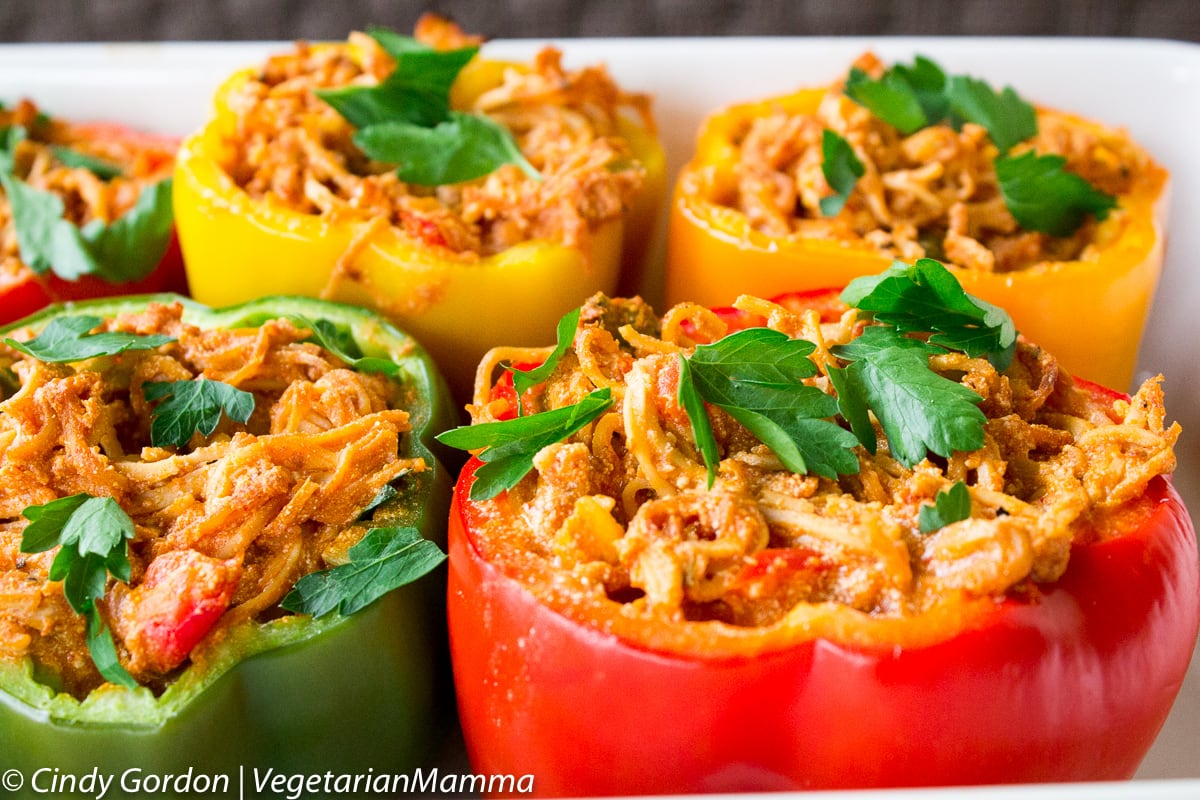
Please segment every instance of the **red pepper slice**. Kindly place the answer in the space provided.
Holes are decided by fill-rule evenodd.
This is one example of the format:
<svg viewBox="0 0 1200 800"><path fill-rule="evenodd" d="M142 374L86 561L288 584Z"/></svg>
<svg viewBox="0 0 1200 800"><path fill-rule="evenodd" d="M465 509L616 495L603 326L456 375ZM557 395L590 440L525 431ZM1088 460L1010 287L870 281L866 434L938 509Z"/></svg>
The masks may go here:
<svg viewBox="0 0 1200 800"><path fill-rule="evenodd" d="M165 292L187 293L187 282L182 255L177 238L173 236L157 268L142 280L116 284L94 276L84 276L70 282L50 272L39 276L23 264L14 269L0 270L0 325L8 324L56 302L76 301L113 296ZM138 168L149 175L166 169L167 175L179 142L176 138L142 133L111 122L72 125L74 137L98 142L117 141L137 146L140 151Z"/></svg>

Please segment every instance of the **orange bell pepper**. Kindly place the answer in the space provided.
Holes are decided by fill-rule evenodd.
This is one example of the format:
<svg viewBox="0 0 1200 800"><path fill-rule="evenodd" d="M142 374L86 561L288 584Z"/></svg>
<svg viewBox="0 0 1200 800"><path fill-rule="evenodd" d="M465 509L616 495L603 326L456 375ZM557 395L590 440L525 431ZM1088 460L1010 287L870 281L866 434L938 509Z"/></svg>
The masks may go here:
<svg viewBox="0 0 1200 800"><path fill-rule="evenodd" d="M656 228L655 215L665 193L665 156L653 130L633 115L621 113L618 129L645 173L642 188L623 215L598 224L579 247L548 239L531 239L490 255L460 254L439 245L436 238L362 216L340 218L297 211L274 201L253 198L228 173L232 143L239 134L229 96L254 73L249 70L231 76L215 95L215 115L205 127L184 142L177 161L174 204L193 297L208 304L226 305L269 294L297 294L347 302L378 310L416 336L436 357L457 397L469 397L476 365L487 349L502 343L536 343L562 314L596 291L611 292L635 275ZM527 67L476 58L460 72L449 97L454 108L466 108L481 93L499 85L506 70Z"/></svg>
<svg viewBox="0 0 1200 800"><path fill-rule="evenodd" d="M1118 196L1119 208L1096 226L1093 241L1079 260L1042 262L1026 269L1009 272L985 272L951 267L966 291L1008 310L1022 332L1055 354L1069 371L1108 386L1127 388L1133 376L1140 340L1163 264L1168 190L1168 172L1152 163L1134 178L1130 191ZM863 241L770 236L753 229L745 214L725 202L736 191L737 137L754 118L781 111L793 114L814 114L827 89L803 89L790 95L731 106L708 117L699 134L695 154L679 175L669 213L666 300L672 304L687 300L710 306L727 305L742 293L766 297L789 291L844 285L857 277L878 273L892 261ZM1096 123L1052 110L1038 109L1039 121L1054 116L1097 133L1104 130Z"/></svg>

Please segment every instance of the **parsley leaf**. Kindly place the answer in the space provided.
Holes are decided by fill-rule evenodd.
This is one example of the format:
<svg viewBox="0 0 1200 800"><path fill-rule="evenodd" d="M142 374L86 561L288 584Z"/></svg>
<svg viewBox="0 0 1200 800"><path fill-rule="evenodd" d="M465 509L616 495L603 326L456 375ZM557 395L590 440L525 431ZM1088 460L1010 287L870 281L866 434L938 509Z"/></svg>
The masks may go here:
<svg viewBox="0 0 1200 800"><path fill-rule="evenodd" d="M361 128L393 120L406 120L416 125L431 126L446 119L450 111L449 96L451 87L459 72L477 53L478 47L472 46L451 50L437 50L410 37L402 36L386 29L373 28L367 32L396 60L396 68L375 86L351 86L329 90L318 90L316 94L356 127Z"/></svg>
<svg viewBox="0 0 1200 800"><path fill-rule="evenodd" d="M389 358L369 357L363 356L361 349L350 331L324 318L312 320L302 315L292 315L292 319L300 326L311 331L311 335L308 340L331 352L355 370L361 372L382 374L391 378L397 378L403 369Z"/></svg>
<svg viewBox="0 0 1200 800"><path fill-rule="evenodd" d="M472 180L489 174L503 164L515 163L532 179L540 176L524 157L512 136L504 127L482 115L452 111L447 119L428 128L404 121L385 122L361 129L354 136L355 143L374 160L397 164L397 175L404 181L418 185L435 186Z"/></svg>
<svg viewBox="0 0 1200 800"><path fill-rule="evenodd" d="M168 178L143 188L132 208L120 217L107 224L95 219L79 229L84 245L80 265L73 270L79 274L92 274L112 282L127 282L139 280L150 274L160 263L170 242L173 230L172 179ZM57 262L51 267L62 277L70 279L67 266Z"/></svg>
<svg viewBox="0 0 1200 800"><path fill-rule="evenodd" d="M1000 189L1010 212L1022 227L1056 236L1068 236L1080 226L1089 213L1099 220L1104 220L1117 203L1114 197L1098 190L1080 176L1065 170L1065 158L1054 155L1038 155L1030 150L1020 155L995 159L995 166Z"/></svg>
<svg viewBox="0 0 1200 800"><path fill-rule="evenodd" d="M928 340L932 344L960 350L973 357L987 357L1001 372L1010 364L1015 350L1017 332L1011 317L1003 310L967 293L951 272L939 262L925 258L910 266L898 260L882 274L854 279L841 293L842 301L870 313L876 321L893 326L901 333L934 333ZM848 351L841 349L839 356Z"/></svg>
<svg viewBox="0 0 1200 800"><path fill-rule="evenodd" d="M1009 86L998 93L986 82L967 76L956 75L949 78L946 87L946 96L953 112L964 120L976 123L987 129L990 137L1003 155L1018 143L1035 135L1038 129L1035 108L1025 101Z"/></svg>
<svg viewBox="0 0 1200 800"><path fill-rule="evenodd" d="M860 68L852 68L843 90L847 96L870 111L873 115L896 128L905 136L937 121L929 118L916 92L905 77L893 69L889 70L878 80L872 79Z"/></svg>
<svg viewBox="0 0 1200 800"><path fill-rule="evenodd" d="M556 333L556 346L544 362L536 368L523 370L512 367L506 367L512 373L514 386L518 400L518 409L520 414L521 395L528 390L548 379L562 357L571 346L581 313L581 308L576 308L563 316L557 324Z"/></svg>
<svg viewBox="0 0 1200 800"><path fill-rule="evenodd" d="M924 504L919 508L919 529L921 533L928 534L955 522L967 519L971 516L971 497L966 485L961 481L957 481L953 486L938 493L934 505Z"/></svg>
<svg viewBox="0 0 1200 800"><path fill-rule="evenodd" d="M174 341L174 338L162 334L142 335L117 331L89 333L104 321L99 317L81 315L53 318L38 336L24 343L8 337L3 339L4 343L43 362L52 363L65 363L118 354L127 350L149 350Z"/></svg>
<svg viewBox="0 0 1200 800"><path fill-rule="evenodd" d="M91 172L99 178L106 181L123 174L120 167L110 162L67 147L59 146L52 146L51 149L55 157L64 165L71 168L82 168Z"/></svg>
<svg viewBox="0 0 1200 800"><path fill-rule="evenodd" d="M835 390L838 410L842 417L849 423L852 433L868 452L873 453L877 452L877 436L869 414L869 404L860 384L847 375L847 368L828 366L828 375Z"/></svg>
<svg viewBox="0 0 1200 800"><path fill-rule="evenodd" d="M355 521L364 521L369 520L372 516L374 511L399 495L400 491L393 483L387 483L382 486L375 496L360 512Z"/></svg>
<svg viewBox="0 0 1200 800"><path fill-rule="evenodd" d="M707 475L707 487L711 489L715 480L717 468L720 460L718 445L702 398L696 388L689 360L681 354L679 357L680 369L679 383L677 391L677 403L688 415L694 440L706 467Z"/></svg>
<svg viewBox="0 0 1200 800"><path fill-rule="evenodd" d="M815 376L818 370L808 357L816 349L812 343L764 328L751 328L731 334L712 344L697 346L688 360L691 383L701 399L722 409L752 432L774 452L789 470L800 473L812 472L828 478L858 472L858 461L852 450L858 443L854 435L828 419L837 414L837 401L818 388L804 384L803 379Z"/></svg>
<svg viewBox="0 0 1200 800"><path fill-rule="evenodd" d="M593 421L612 406L611 389L605 388L592 392L576 404L532 415L507 420L460 427L439 434L436 440L450 447L465 450L482 450L478 457L484 464L476 472L476 479L471 489L470 500L485 500L513 487L533 469L533 458L543 447L566 439Z"/></svg>
<svg viewBox="0 0 1200 800"><path fill-rule="evenodd" d="M348 550L349 562L323 571L307 575L300 579L280 604L283 609L320 618L335 610L342 616L348 616L360 610L394 589L416 581L442 563L447 557L434 542L425 539L413 527L370 528L363 538Z"/></svg>
<svg viewBox="0 0 1200 800"><path fill-rule="evenodd" d="M23 532L20 549L24 553L44 552L56 546L61 548L51 564L49 579L63 581L64 596L73 610L87 619L87 644L94 663L106 680L132 689L138 685L119 663L112 637L95 602L104 596L109 574L127 584L131 570L127 554L127 540L134 537L134 523L112 498L77 494L41 505L26 507L22 513L30 521Z"/></svg>
<svg viewBox="0 0 1200 800"><path fill-rule="evenodd" d="M84 275L93 275L114 283L139 280L152 272L162 259L170 240L173 227L171 179L165 179L143 189L133 207L111 223L94 220L79 228L64 218L64 203L57 194L32 187L7 171L0 171L0 181L9 200L22 261L38 274L50 271L67 280L75 280Z"/></svg>
<svg viewBox="0 0 1200 800"><path fill-rule="evenodd" d="M912 66L907 66L898 63L893 65L889 71L902 78L916 98L930 124L946 118L950 111L950 103L946 96L946 75L938 64L925 56L917 55Z"/></svg>
<svg viewBox="0 0 1200 800"><path fill-rule="evenodd" d="M396 60L396 68L375 86L352 86L316 92L318 96L357 128L353 141L372 160L397 164L397 176L411 184L434 186L462 182L485 176L504 164L514 163L533 179L541 177L523 156L510 131L484 115L454 111L450 108L450 90L461 69L478 53L475 46L443 51L383 28L373 27L367 32Z"/></svg>
<svg viewBox="0 0 1200 800"><path fill-rule="evenodd" d="M822 215L829 217L835 216L842 210L852 191L858 178L864 174L865 168L848 142L842 137L830 129L824 129L822 133L822 172L834 195L821 198L819 204Z"/></svg>
<svg viewBox="0 0 1200 800"><path fill-rule="evenodd" d="M998 93L984 81L964 75L947 76L937 64L928 58L917 56L912 66L894 64L877 81L858 68L851 69L844 90L846 95L871 111L873 115L908 135L925 127L949 121L957 125L963 121L975 122L985 128L1003 155L1013 146L1037 134L1036 110L1008 86Z"/></svg>
<svg viewBox="0 0 1200 800"><path fill-rule="evenodd" d="M143 391L147 402L163 401L153 410L151 428L151 443L156 447L185 446L196 432L208 437L215 431L223 412L236 422L246 423L254 410L255 402L253 394L219 381L208 380L202 376L196 379L168 382L152 382L143 384Z"/></svg>
<svg viewBox="0 0 1200 800"><path fill-rule="evenodd" d="M850 363L841 376L850 387L852 395L862 398L874 413L886 434L891 454L903 465L910 468L925 458L927 451L949 458L955 450L971 451L983 446L986 417L977 406L982 400L981 396L958 382L945 378L930 369L927 356L911 347L882 348L862 359Z"/></svg>

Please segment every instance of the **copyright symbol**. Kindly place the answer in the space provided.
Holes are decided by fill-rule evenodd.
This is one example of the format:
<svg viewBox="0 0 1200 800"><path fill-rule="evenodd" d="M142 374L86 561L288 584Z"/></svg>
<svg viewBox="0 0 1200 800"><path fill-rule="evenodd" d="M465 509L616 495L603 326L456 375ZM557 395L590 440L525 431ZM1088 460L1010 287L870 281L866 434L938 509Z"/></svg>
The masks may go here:
<svg viewBox="0 0 1200 800"><path fill-rule="evenodd" d="M24 781L23 773L16 769L7 769L0 778L0 787L8 791L14 792L19 790L23 787Z"/></svg>

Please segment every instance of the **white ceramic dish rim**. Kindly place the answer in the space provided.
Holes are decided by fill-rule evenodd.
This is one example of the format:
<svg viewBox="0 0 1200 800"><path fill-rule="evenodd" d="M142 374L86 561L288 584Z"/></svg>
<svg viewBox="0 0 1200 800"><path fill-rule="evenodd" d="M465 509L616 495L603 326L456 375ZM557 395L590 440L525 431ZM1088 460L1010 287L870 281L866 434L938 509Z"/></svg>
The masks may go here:
<svg viewBox="0 0 1200 800"><path fill-rule="evenodd" d="M875 37L815 38L769 37L511 40L487 43L485 53L496 58L524 58L548 42L563 49L568 66L604 62L625 87L652 93L672 176L690 155L694 133L705 114L722 105L832 81L862 51L873 50L886 60L909 60L916 53L930 55L950 71L978 75L995 84L1010 84L1030 100L1124 127L1172 172L1172 191L1167 262L1139 360L1138 378L1164 373L1170 414L1184 425L1176 482L1191 508L1200 506L1200 361L1191 350L1200 330L1200 317L1189 305L1200 300L1200 273L1190 267L1190 254L1200 252L1200 153L1193 142L1200 117L1200 45L1166 40L1103 39ZM209 111L212 92L229 73L289 46L281 41L0 45L0 100L31 97L53 113L77 119L113 120L155 132L184 135L200 125ZM1136 794L1152 798L1200 797L1200 659L1195 659L1176 708L1140 773ZM1125 784L1080 786L1012 787L951 790L955 795L985 798L1098 798L1127 796L1133 788ZM899 798L936 796L928 790L865 794ZM812 797L843 797L846 793L818 793Z"/></svg>

